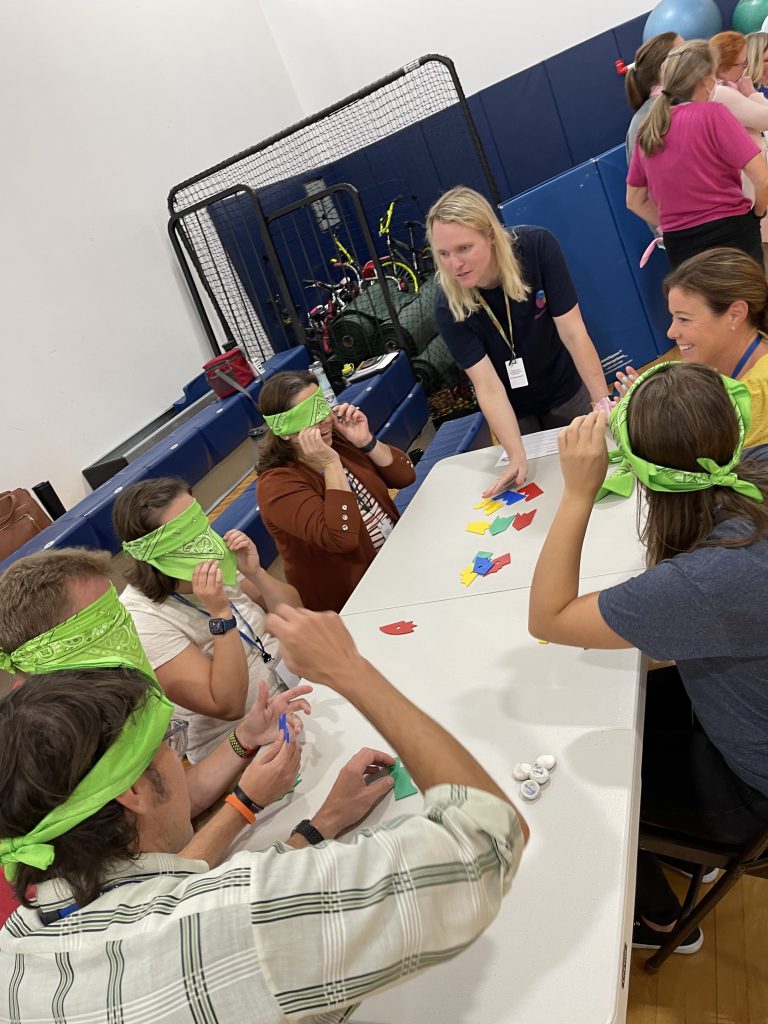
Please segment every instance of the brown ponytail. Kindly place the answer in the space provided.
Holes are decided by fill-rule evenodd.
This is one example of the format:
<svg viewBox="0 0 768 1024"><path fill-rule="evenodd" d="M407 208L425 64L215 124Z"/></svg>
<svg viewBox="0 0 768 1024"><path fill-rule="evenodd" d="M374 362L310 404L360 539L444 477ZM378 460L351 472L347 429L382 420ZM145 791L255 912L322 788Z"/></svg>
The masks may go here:
<svg viewBox="0 0 768 1024"><path fill-rule="evenodd" d="M653 37L639 47L635 55L634 66L629 69L625 77L625 89L628 101L633 110L637 111L648 99L652 90L659 82L661 66L672 49L678 36L673 32L665 32Z"/></svg>

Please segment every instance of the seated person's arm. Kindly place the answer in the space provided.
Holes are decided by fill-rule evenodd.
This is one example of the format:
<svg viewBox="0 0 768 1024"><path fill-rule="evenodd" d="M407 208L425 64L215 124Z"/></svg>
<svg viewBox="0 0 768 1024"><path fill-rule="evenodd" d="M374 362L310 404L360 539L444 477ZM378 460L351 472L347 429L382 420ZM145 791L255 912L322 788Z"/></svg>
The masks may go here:
<svg viewBox="0 0 768 1024"><path fill-rule="evenodd" d="M597 592L578 596L581 554L584 538L596 495L606 476L608 461L605 439L606 418L604 413L593 413L576 421L558 436L564 490L559 508L540 553L531 588L529 611L529 632L538 639L582 648L627 648L632 646L607 625L599 609Z"/></svg>
<svg viewBox="0 0 768 1024"><path fill-rule="evenodd" d="M422 955L432 963L449 959L480 934L494 918L516 872L528 829L500 787L454 738L394 688L373 666L361 657L338 615L286 608L268 617L268 629L279 638L290 669L330 686L353 703L400 754L418 787L427 791L423 816L404 816L358 836L354 843L328 843L319 848L300 849L289 857L270 850L254 874L253 921L270 953L270 988L283 1013L312 1012L348 1006L420 969ZM283 902L301 908L303 941L318 952L311 963L305 962L300 1007L296 1004L295 974L290 953L295 940L276 909ZM343 926L345 938L333 977L328 978L328 938ZM362 774L365 762L386 763L381 752L364 750L341 773ZM335 829L331 814L320 812L312 822ZM348 793L355 789L351 776L346 782Z"/></svg>
<svg viewBox="0 0 768 1024"><path fill-rule="evenodd" d="M240 583L240 589L253 601L258 604L266 611L274 610L278 604L287 604L297 608L302 606L301 599L296 589L286 582L277 579L261 566L259 555L255 542L240 530L230 530L222 537L229 547L237 556L237 568L244 578Z"/></svg>
<svg viewBox="0 0 768 1024"><path fill-rule="evenodd" d="M337 554L347 554L358 549L360 536L365 532L357 502L349 489L339 489L326 474L324 494L317 494L300 475L288 466L266 472L258 481L258 497L264 519L271 529L278 529L312 546Z"/></svg>

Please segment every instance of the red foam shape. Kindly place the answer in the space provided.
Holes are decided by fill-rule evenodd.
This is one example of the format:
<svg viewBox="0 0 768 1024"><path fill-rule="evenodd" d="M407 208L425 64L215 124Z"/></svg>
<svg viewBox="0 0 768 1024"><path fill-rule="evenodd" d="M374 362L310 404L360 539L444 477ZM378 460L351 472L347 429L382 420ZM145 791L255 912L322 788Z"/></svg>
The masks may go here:
<svg viewBox="0 0 768 1024"><path fill-rule="evenodd" d="M526 502L534 499L543 494L542 490L535 482L531 482L517 489L519 493L524 494Z"/></svg>
<svg viewBox="0 0 768 1024"><path fill-rule="evenodd" d="M510 553L506 553L500 556L499 556L492 561L491 566L486 575L492 574L498 571L503 567L510 564Z"/></svg>
<svg viewBox="0 0 768 1024"><path fill-rule="evenodd" d="M534 509L526 513L521 513L516 516L512 525L514 529L521 530L528 526L532 522L537 510Z"/></svg>
<svg viewBox="0 0 768 1024"><path fill-rule="evenodd" d="M412 621L405 621L402 620L379 627L380 631L388 635L395 636L409 634L413 632L416 627Z"/></svg>

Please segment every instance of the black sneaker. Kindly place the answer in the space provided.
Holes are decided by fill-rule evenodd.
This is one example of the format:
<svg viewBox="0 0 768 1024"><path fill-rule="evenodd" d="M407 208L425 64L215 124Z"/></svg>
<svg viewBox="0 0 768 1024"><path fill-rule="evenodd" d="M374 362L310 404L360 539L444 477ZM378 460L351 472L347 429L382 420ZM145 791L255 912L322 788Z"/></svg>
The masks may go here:
<svg viewBox="0 0 768 1024"><path fill-rule="evenodd" d="M660 862L681 874L689 878L693 877L693 870L698 866L690 862L669 856L660 854L656 856ZM707 884L715 881L719 874L719 869L714 867L706 870L702 878L702 882Z"/></svg>
<svg viewBox="0 0 768 1024"><path fill-rule="evenodd" d="M669 933L663 933L651 928L641 920L635 920L633 928L633 939L632 944L634 948L647 949L659 949ZM703 932L697 927L675 948L674 953L685 954L694 954L703 946Z"/></svg>

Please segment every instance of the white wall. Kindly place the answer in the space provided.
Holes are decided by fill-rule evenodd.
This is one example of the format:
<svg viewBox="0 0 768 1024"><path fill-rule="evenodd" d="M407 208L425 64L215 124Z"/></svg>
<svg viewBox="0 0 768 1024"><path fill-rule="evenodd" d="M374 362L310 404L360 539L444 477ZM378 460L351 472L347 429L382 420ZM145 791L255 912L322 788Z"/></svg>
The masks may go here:
<svg viewBox="0 0 768 1024"><path fill-rule="evenodd" d="M0 344L2 395L0 406L0 490L50 479L67 506L89 491L80 470L170 405L210 353L179 274L166 232L166 199L170 186L299 119L300 105L258 4L248 0L5 0L1 7L0 120L2 127L0 253Z"/></svg>
<svg viewBox="0 0 768 1024"><path fill-rule="evenodd" d="M326 5L318 0L261 0L263 8L305 114L312 113L426 53L440 53L453 59L466 94L470 94L648 11L655 0L549 0L545 4L536 0L359 0L334 0Z"/></svg>

